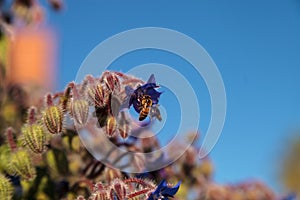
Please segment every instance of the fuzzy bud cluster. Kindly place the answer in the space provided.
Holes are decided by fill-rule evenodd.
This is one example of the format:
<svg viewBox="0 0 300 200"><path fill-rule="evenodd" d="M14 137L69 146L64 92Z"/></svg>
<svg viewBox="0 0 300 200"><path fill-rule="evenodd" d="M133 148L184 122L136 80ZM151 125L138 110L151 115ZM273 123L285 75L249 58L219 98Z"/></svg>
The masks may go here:
<svg viewBox="0 0 300 200"><path fill-rule="evenodd" d="M91 195L88 199L91 200L100 200L121 199L119 200L128 199L146 199L150 196L152 192L154 192L157 187L152 181L144 179L136 178L130 178L122 180L118 178L111 180L108 184L104 184L100 182L96 183L94 186L93 192ZM82 196L78 196L76 200L82 200L86 199Z"/></svg>

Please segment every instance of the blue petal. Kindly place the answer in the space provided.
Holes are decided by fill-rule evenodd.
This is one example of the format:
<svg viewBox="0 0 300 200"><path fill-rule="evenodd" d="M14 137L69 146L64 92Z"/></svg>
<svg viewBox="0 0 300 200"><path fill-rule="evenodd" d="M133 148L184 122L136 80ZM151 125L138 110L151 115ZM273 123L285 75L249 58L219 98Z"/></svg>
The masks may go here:
<svg viewBox="0 0 300 200"><path fill-rule="evenodd" d="M157 187L156 191L157 190L159 190L159 191L163 189L165 187L167 187L167 183L166 180L162 180Z"/></svg>
<svg viewBox="0 0 300 200"><path fill-rule="evenodd" d="M167 196L172 197L176 194L179 189L181 183L179 182L173 187L167 187L167 186L163 188L163 190L161 192L163 196Z"/></svg>
<svg viewBox="0 0 300 200"><path fill-rule="evenodd" d="M156 84L155 78L154 75L155 74L151 74L151 75L148 80L147 83L155 83Z"/></svg>
<svg viewBox="0 0 300 200"><path fill-rule="evenodd" d="M168 197L173 197L177 192L179 188L181 183L180 182L178 183L173 187L168 187L167 183L164 179L163 181L161 181L154 192L152 192L148 199L149 200L156 200L163 197L163 199L168 200Z"/></svg>
<svg viewBox="0 0 300 200"><path fill-rule="evenodd" d="M155 88L160 87L155 84L157 83L147 83L139 87L141 89L144 91L145 91L150 88Z"/></svg>
<svg viewBox="0 0 300 200"><path fill-rule="evenodd" d="M128 86L127 87L126 85L125 90L127 96L131 96L134 92L134 89L132 87Z"/></svg>
<svg viewBox="0 0 300 200"><path fill-rule="evenodd" d="M154 200L153 196L151 194L147 200Z"/></svg>

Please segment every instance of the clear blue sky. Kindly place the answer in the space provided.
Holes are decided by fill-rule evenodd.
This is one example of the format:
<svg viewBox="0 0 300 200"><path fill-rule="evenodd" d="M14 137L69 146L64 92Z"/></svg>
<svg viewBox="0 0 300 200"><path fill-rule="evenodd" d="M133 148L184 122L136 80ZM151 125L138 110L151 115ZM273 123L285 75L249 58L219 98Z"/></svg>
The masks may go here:
<svg viewBox="0 0 300 200"><path fill-rule="evenodd" d="M276 171L281 159L280 153L289 145L287 142L291 136L290 132L299 127L300 115L300 0L286 0L218 1L213 0L185 1L161 1L157 0L145 1L138 0L102 1L90 1L78 0L74 2L68 1L64 11L58 14L48 11L48 22L57 30L59 46L59 66L58 89L62 89L67 83L75 78L78 69L84 59L93 48L102 41L115 34L129 29L148 26L164 27L179 31L193 38L205 48L217 65L223 78L227 95L227 115L225 125L220 139L210 155L216 166L215 179L220 183L241 181L250 178L258 178L266 182L274 188L279 189L276 177ZM131 66L150 62L154 62L171 65L184 64L182 60L162 52L150 51L121 58L114 63L122 69L122 65ZM205 105L201 112L202 131L206 129L210 113L209 109ZM207 105L208 94L204 87L199 86L198 98L203 98L203 104ZM192 71L188 75L193 79Z"/></svg>

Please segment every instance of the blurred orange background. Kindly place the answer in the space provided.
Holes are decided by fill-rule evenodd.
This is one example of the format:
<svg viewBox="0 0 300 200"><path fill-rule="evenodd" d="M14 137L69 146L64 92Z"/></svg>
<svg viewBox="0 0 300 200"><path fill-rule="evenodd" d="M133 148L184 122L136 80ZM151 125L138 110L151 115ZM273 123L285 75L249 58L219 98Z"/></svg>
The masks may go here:
<svg viewBox="0 0 300 200"><path fill-rule="evenodd" d="M52 91L55 87L56 80L55 76L56 72L56 63L55 54L56 42L55 37L52 30L48 28L39 29L37 30L29 28L25 28L17 31L16 32L10 46L10 66L8 71L9 75L11 81L15 83L30 85L37 85L42 88L48 90Z"/></svg>

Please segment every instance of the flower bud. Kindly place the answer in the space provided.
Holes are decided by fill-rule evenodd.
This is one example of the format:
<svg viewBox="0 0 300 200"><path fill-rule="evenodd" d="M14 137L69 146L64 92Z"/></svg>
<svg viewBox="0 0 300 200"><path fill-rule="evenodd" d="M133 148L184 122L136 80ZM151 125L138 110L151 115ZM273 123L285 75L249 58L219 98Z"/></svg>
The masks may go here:
<svg viewBox="0 0 300 200"><path fill-rule="evenodd" d="M36 122L36 117L37 109L33 106L31 106L28 110L28 117L27 118L28 124L32 124Z"/></svg>
<svg viewBox="0 0 300 200"><path fill-rule="evenodd" d="M157 105L154 106L153 105L150 111L150 114L149 114L151 118L155 118L159 120L160 121L162 121L162 117L159 109Z"/></svg>
<svg viewBox="0 0 300 200"><path fill-rule="evenodd" d="M118 121L118 129L120 136L124 139L126 139L128 137L129 133L131 130L130 123L126 116L126 115L123 110L121 113L120 111L120 115L121 115Z"/></svg>
<svg viewBox="0 0 300 200"><path fill-rule="evenodd" d="M1 174L0 175L0 199L3 200L8 200L12 199L13 187L11 183L6 177Z"/></svg>
<svg viewBox="0 0 300 200"><path fill-rule="evenodd" d="M0 161L1 159L0 166L0 170L1 172L5 171L9 174L13 174L13 172L10 167L11 152L12 152L8 144L2 144L0 147Z"/></svg>
<svg viewBox="0 0 300 200"><path fill-rule="evenodd" d="M119 125L118 128L120 135L123 139L126 139L127 138L130 131L130 127L129 124L121 124L123 125Z"/></svg>
<svg viewBox="0 0 300 200"><path fill-rule="evenodd" d="M76 125L84 126L87 122L89 111L89 106L87 101L83 100L74 100L72 106L72 114L74 119L76 123Z"/></svg>
<svg viewBox="0 0 300 200"><path fill-rule="evenodd" d="M11 151L16 151L17 149L17 145L14 138L14 131L12 127L8 127L10 128L7 128L5 133L8 145L9 146Z"/></svg>
<svg viewBox="0 0 300 200"><path fill-rule="evenodd" d="M66 112L70 101L71 96L71 92L74 86L74 82L70 82L66 88L64 92L62 97L60 99L60 104L62 108L62 111L65 112Z"/></svg>
<svg viewBox="0 0 300 200"><path fill-rule="evenodd" d="M50 106L48 107L53 106L53 98L51 93L48 93L45 97L45 102L46 106Z"/></svg>
<svg viewBox="0 0 300 200"><path fill-rule="evenodd" d="M103 190L105 189L104 185L100 182L97 182L94 186L93 190L94 192L98 191Z"/></svg>
<svg viewBox="0 0 300 200"><path fill-rule="evenodd" d="M10 166L15 175L17 175L26 180L31 180L35 178L35 169L33 168L31 160L29 155L27 151L23 150L19 150L13 154L11 159Z"/></svg>
<svg viewBox="0 0 300 200"><path fill-rule="evenodd" d="M92 84L94 85L89 85L89 87L87 89L87 95L89 100L92 105L99 107L104 107L108 101L108 96L106 92L101 84Z"/></svg>
<svg viewBox="0 0 300 200"><path fill-rule="evenodd" d="M89 199L90 200L107 200L108 198L108 196L107 191L103 190L99 191L97 191L90 196Z"/></svg>
<svg viewBox="0 0 300 200"><path fill-rule="evenodd" d="M127 191L127 189L126 185L123 181L119 179L115 179L112 183L111 185L110 194L110 199L115 199L114 196L117 196L117 199L125 199Z"/></svg>
<svg viewBox="0 0 300 200"><path fill-rule="evenodd" d="M122 175L120 171L112 168L107 167L106 169L105 167L104 176L105 174L105 179L108 183L112 182L116 179L118 179L122 177Z"/></svg>
<svg viewBox="0 0 300 200"><path fill-rule="evenodd" d="M117 123L115 117L111 116L109 116L107 120L106 130L106 134L110 137L112 137L115 132Z"/></svg>
<svg viewBox="0 0 300 200"><path fill-rule="evenodd" d="M56 106L52 106L48 107L44 110L43 117L42 119L45 126L50 133L55 134L60 133L62 132L63 120L63 113L60 107Z"/></svg>
<svg viewBox="0 0 300 200"><path fill-rule="evenodd" d="M118 90L120 89L120 84L119 80L117 76L111 73L107 72L106 71L107 75L104 74L103 76L104 76L103 80L106 86L110 91L114 91L115 89Z"/></svg>
<svg viewBox="0 0 300 200"><path fill-rule="evenodd" d="M30 148L33 152L39 154L44 152L45 148L46 139L46 135L42 126L38 124L27 125L27 124L23 126L21 131L22 131L24 138L25 145Z"/></svg>

